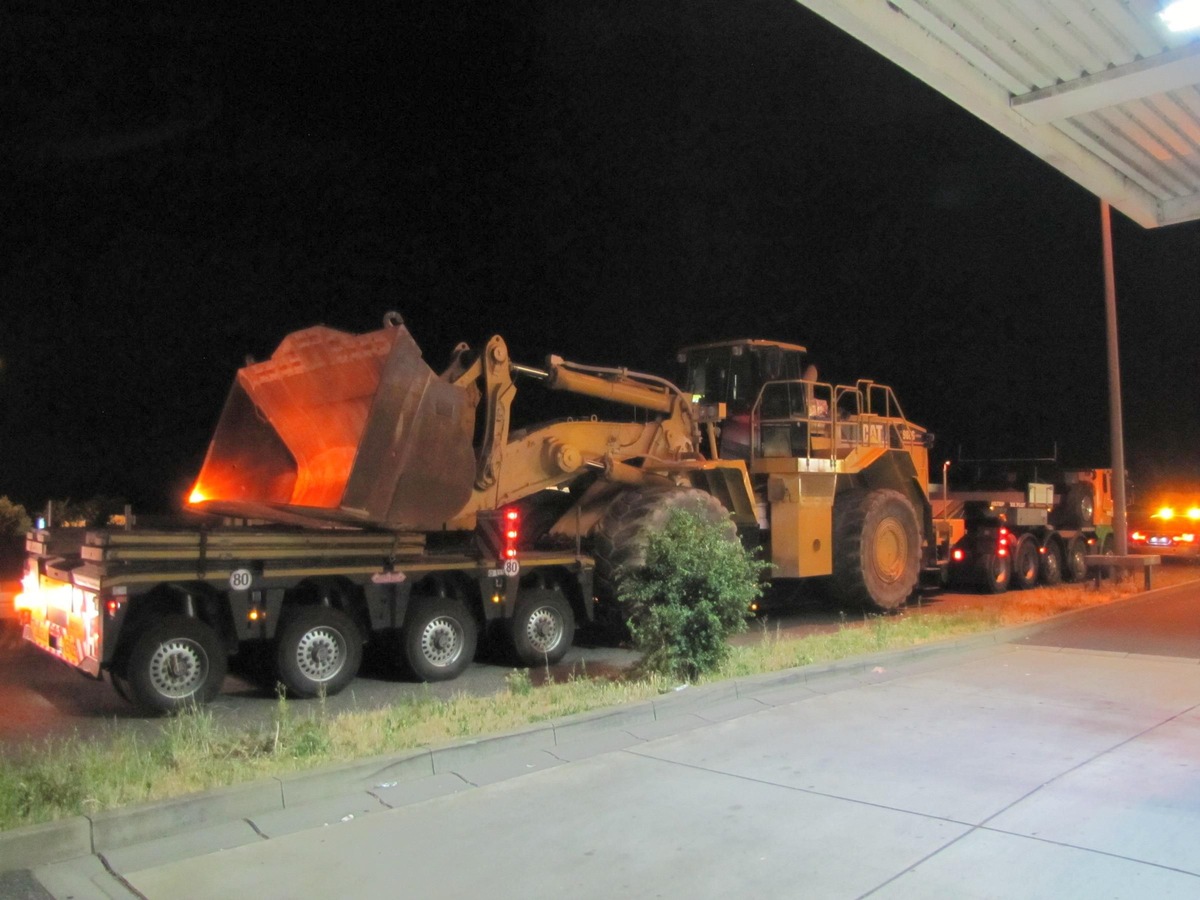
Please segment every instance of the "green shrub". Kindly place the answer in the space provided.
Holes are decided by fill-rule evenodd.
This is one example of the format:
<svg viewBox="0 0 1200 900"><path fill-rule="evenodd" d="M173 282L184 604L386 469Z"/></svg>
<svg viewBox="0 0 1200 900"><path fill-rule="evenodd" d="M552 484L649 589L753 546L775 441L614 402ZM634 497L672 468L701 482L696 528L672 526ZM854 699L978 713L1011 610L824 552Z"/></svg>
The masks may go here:
<svg viewBox="0 0 1200 900"><path fill-rule="evenodd" d="M753 603L762 593L760 574L766 568L732 536L726 523L713 523L689 509L672 510L663 528L649 536L645 565L624 574L618 592L636 648L644 654L642 667L669 677L690 680L716 669L728 653L727 637L744 629Z"/></svg>

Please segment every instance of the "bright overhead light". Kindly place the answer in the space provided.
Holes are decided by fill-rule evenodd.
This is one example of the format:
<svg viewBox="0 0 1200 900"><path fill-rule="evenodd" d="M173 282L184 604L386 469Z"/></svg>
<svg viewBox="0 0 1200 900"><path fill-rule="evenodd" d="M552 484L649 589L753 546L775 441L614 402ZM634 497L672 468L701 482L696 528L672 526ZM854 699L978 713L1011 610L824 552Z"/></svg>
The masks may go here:
<svg viewBox="0 0 1200 900"><path fill-rule="evenodd" d="M1175 0L1162 9L1158 16L1171 32L1182 32L1200 28L1200 0Z"/></svg>

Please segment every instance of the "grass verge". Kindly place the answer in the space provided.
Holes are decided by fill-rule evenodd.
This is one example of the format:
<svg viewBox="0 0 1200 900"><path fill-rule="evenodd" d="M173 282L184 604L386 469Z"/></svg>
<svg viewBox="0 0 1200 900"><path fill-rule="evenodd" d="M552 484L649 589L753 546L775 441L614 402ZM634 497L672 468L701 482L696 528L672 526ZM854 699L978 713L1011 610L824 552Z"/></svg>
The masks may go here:
<svg viewBox="0 0 1200 900"><path fill-rule="evenodd" d="M429 697L401 701L386 709L329 714L321 702L299 714L296 707L280 697L269 727L238 730L217 724L210 712L199 710L165 720L160 734L152 740L116 733L112 741L50 740L10 759L0 771L0 830L166 798L345 761L508 731L528 724L658 696L675 686L653 675L621 680L581 677L534 687L527 671L515 671L508 677L506 690L485 698L460 694L448 699ZM900 615L846 620L830 632L794 637L763 623L761 640L734 647L721 669L701 682L717 681L908 647L1044 619L1066 611L1104 604L1137 592L1138 585L1129 578L1118 584L1065 586L1010 593L1003 598L968 598L953 605L935 603L909 607ZM1157 579L1162 587L1196 579L1195 569L1163 569Z"/></svg>

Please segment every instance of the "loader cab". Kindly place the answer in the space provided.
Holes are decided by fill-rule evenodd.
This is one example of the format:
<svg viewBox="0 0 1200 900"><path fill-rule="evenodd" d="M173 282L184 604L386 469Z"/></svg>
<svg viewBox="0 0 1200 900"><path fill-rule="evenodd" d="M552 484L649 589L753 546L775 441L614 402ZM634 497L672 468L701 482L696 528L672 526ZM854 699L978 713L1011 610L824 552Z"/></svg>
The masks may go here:
<svg viewBox="0 0 1200 900"><path fill-rule="evenodd" d="M686 347L679 352L677 359L681 370L678 376L686 394L699 404L726 404L726 418L720 422L720 455L724 458L748 458L750 443L750 412L764 383L779 380L798 380L805 377L807 352L804 346L762 340L734 340Z"/></svg>

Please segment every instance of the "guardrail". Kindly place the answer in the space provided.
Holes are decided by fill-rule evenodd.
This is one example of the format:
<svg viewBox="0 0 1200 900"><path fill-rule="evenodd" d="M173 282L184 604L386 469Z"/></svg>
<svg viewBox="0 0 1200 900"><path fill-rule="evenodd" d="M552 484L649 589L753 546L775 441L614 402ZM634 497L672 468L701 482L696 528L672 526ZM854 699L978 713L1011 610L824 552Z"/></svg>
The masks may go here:
<svg viewBox="0 0 1200 900"><path fill-rule="evenodd" d="M1152 573L1154 568L1161 564L1162 558L1158 555L1129 555L1125 556L1109 555L1086 555L1085 563L1094 580L1097 587L1106 570L1113 568L1120 568L1132 570L1142 569L1144 573L1144 586L1147 591L1152 589Z"/></svg>

